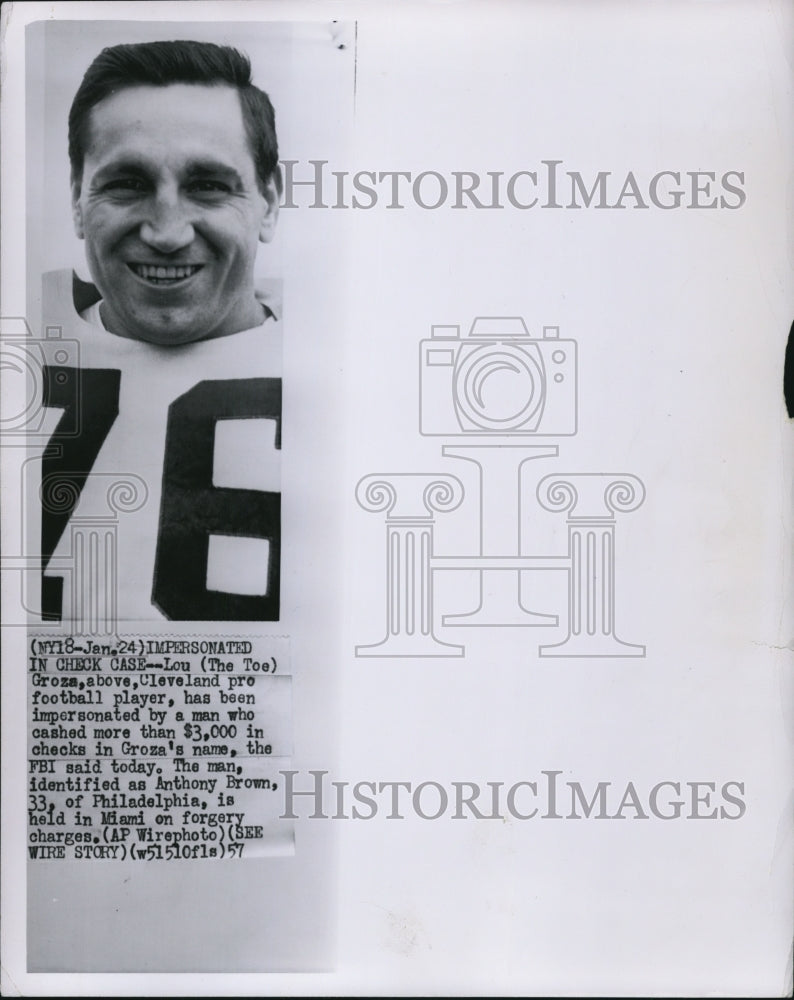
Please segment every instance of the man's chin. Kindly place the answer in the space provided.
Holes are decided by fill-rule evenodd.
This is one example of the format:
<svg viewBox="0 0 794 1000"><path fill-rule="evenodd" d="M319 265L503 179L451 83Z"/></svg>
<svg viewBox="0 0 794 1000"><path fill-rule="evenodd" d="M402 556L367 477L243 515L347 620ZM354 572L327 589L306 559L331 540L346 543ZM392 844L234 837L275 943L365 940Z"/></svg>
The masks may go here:
<svg viewBox="0 0 794 1000"><path fill-rule="evenodd" d="M194 343L210 338L212 334L204 334L193 331L160 332L147 329L132 338L155 346L176 347Z"/></svg>
<svg viewBox="0 0 794 1000"><path fill-rule="evenodd" d="M121 322L113 313L107 317L103 316L103 320L110 333L159 346L180 346L215 337L213 330L206 324L207 315L202 316L193 311L189 314L176 314L172 311L153 310L149 313L139 311L136 313L128 312Z"/></svg>
<svg viewBox="0 0 794 1000"><path fill-rule="evenodd" d="M143 295L104 296L100 309L100 315L107 330L119 336L162 346L179 346L233 334L257 325L262 319L262 309L252 290L239 290L232 300L194 293L188 297L180 293L157 295L158 301L150 301Z"/></svg>
<svg viewBox="0 0 794 1000"><path fill-rule="evenodd" d="M212 332L194 327L161 329L146 327L130 334L134 339L158 346L169 347L177 347L209 339L213 336Z"/></svg>

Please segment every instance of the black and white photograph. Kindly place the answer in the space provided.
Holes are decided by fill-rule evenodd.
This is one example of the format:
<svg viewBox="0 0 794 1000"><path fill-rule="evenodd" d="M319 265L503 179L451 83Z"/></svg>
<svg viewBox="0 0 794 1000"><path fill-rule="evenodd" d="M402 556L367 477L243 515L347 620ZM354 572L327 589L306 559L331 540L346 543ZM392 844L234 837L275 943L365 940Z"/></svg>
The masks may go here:
<svg viewBox="0 0 794 1000"><path fill-rule="evenodd" d="M191 39L127 42L101 47L97 34L73 22L67 27L42 23L29 33L31 79L44 75L43 109L30 102L28 161L42 164L43 192L29 191L30 271L73 249L63 230L67 215L63 170L50 169L63 154L63 129L68 121L69 217L84 258L75 266L43 271L41 292L30 287L28 316L41 306L44 406L61 412L43 455L41 474L41 612L43 620L110 618L112 622L134 620L279 620L280 545L280 475L282 375L280 279L256 262L259 247L274 241L282 189L275 110L268 94L253 83L250 59L232 46ZM98 48L76 88L72 80L91 39ZM75 91L67 110L56 97ZM43 149L35 149L38 129L43 129ZM57 46L66 58L47 58ZM266 70L279 77L270 59Z"/></svg>

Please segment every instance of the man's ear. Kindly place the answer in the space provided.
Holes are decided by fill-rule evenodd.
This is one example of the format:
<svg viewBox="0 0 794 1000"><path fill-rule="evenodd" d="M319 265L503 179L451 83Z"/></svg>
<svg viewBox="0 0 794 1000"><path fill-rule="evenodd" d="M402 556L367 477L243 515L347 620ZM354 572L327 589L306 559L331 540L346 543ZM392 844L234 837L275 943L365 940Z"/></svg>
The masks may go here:
<svg viewBox="0 0 794 1000"><path fill-rule="evenodd" d="M280 192L275 177L271 176L268 181L262 196L264 209L259 232L259 240L264 243L270 242L274 236L279 213Z"/></svg>
<svg viewBox="0 0 794 1000"><path fill-rule="evenodd" d="M80 204L81 182L73 177L71 181L71 198L73 225L76 235L80 240L84 239L84 232L82 212Z"/></svg>

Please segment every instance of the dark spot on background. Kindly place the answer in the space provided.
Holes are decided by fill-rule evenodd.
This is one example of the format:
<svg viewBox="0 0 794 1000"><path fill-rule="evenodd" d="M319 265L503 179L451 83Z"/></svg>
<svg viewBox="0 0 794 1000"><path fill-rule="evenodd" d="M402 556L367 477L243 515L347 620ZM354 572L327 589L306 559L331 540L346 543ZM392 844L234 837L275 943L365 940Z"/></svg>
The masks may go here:
<svg viewBox="0 0 794 1000"><path fill-rule="evenodd" d="M784 373L784 395L786 403L787 411L789 418L794 417L794 322L790 331L785 354Z"/></svg>

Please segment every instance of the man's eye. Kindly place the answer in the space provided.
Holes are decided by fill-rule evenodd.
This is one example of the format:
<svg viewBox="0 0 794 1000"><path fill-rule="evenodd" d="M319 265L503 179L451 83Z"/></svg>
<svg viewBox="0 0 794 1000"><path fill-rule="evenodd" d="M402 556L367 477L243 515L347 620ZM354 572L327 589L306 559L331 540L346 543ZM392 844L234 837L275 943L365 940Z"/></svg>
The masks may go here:
<svg viewBox="0 0 794 1000"><path fill-rule="evenodd" d="M228 184L222 181L210 179L194 180L189 184L188 189L191 194L202 196L222 196L230 193L230 188Z"/></svg>
<svg viewBox="0 0 794 1000"><path fill-rule="evenodd" d="M146 191L146 184L141 178L125 177L123 178L116 178L108 182L104 186L104 191L117 197L131 197Z"/></svg>

